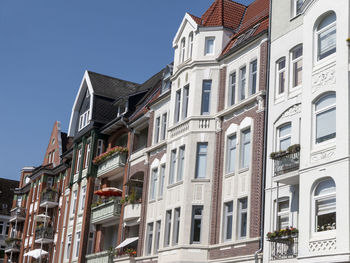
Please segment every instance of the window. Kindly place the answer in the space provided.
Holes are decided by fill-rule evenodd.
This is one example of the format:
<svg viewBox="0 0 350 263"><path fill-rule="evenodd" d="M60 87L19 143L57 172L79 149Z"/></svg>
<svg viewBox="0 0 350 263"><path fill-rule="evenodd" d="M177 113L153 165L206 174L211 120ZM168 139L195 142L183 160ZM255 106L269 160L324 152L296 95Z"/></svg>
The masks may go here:
<svg viewBox="0 0 350 263"><path fill-rule="evenodd" d="M316 101L315 106L315 113L316 139L316 143L320 143L336 137L336 97L335 93L330 93L323 96Z"/></svg>
<svg viewBox="0 0 350 263"><path fill-rule="evenodd" d="M97 151L96 156L98 156L102 154L103 150L103 141L102 139L98 139L97 146Z"/></svg>
<svg viewBox="0 0 350 263"><path fill-rule="evenodd" d="M209 37L205 39L205 55L213 54L214 52L214 44L215 38L211 37Z"/></svg>
<svg viewBox="0 0 350 263"><path fill-rule="evenodd" d="M201 232L202 218L203 206L193 206L192 209L192 217L191 236L191 243L200 243L201 241Z"/></svg>
<svg viewBox="0 0 350 263"><path fill-rule="evenodd" d="M336 187L334 182L331 178L326 180L322 181L317 185L314 195L315 213L315 224L316 228L315 231L319 232L324 231L332 230L336 229Z"/></svg>
<svg viewBox="0 0 350 263"><path fill-rule="evenodd" d="M27 228L27 236L30 236L31 234L30 229L31 231L30 225L31 227L31 217L29 217L29 222Z"/></svg>
<svg viewBox="0 0 350 263"><path fill-rule="evenodd" d="M155 125L155 129L154 142L157 143L159 142L159 138L160 126L160 117L157 117L156 120Z"/></svg>
<svg viewBox="0 0 350 263"><path fill-rule="evenodd" d="M52 187L54 183L54 178L52 177L47 177L47 185L48 187Z"/></svg>
<svg viewBox="0 0 350 263"><path fill-rule="evenodd" d="M292 4L293 16L296 16L300 14L301 12L302 7L304 0L292 0Z"/></svg>
<svg viewBox="0 0 350 263"><path fill-rule="evenodd" d="M51 155L52 157L52 152L49 152L48 157L48 163L51 163L52 162L52 158Z"/></svg>
<svg viewBox="0 0 350 263"><path fill-rule="evenodd" d="M89 163L90 159L89 161L90 157L91 146L90 142L88 145L87 143L86 152L85 167L86 168L88 167Z"/></svg>
<svg viewBox="0 0 350 263"><path fill-rule="evenodd" d="M187 118L188 110L189 91L189 85L186 85L183 90L183 94L182 109L182 119L183 119Z"/></svg>
<svg viewBox="0 0 350 263"><path fill-rule="evenodd" d="M236 135L230 135L232 136L228 137L227 146L227 173L232 173L235 171L236 153L236 148L237 140Z"/></svg>
<svg viewBox="0 0 350 263"><path fill-rule="evenodd" d="M206 115L210 114L210 96L211 90L212 80L203 80L202 93L202 100L201 111L201 115Z"/></svg>
<svg viewBox="0 0 350 263"><path fill-rule="evenodd" d="M176 158L176 149L175 149L171 151L170 170L169 184L173 184L175 179L175 174L176 160L177 156Z"/></svg>
<svg viewBox="0 0 350 263"><path fill-rule="evenodd" d="M17 207L21 207L22 205L22 196L18 196L17 199Z"/></svg>
<svg viewBox="0 0 350 263"><path fill-rule="evenodd" d="M246 68L245 66L240 69L239 79L240 77L239 82L239 88L240 94L239 98L240 100L244 100L245 98L246 79Z"/></svg>
<svg viewBox="0 0 350 263"><path fill-rule="evenodd" d="M326 17L322 19L318 25L316 33L317 43L317 60L321 60L332 54L336 52L336 16L334 12L330 12Z"/></svg>
<svg viewBox="0 0 350 263"><path fill-rule="evenodd" d="M93 253L93 250L94 246L93 248L94 238L94 232L89 232L88 246L87 250L87 254L89 254Z"/></svg>
<svg viewBox="0 0 350 263"><path fill-rule="evenodd" d="M285 199L280 199L278 203L277 213L278 225L278 229L284 229L290 226L289 221L289 198Z"/></svg>
<svg viewBox="0 0 350 263"><path fill-rule="evenodd" d="M173 211L169 210L167 211L166 212L166 219L165 232L164 245L165 247L170 245L170 238L171 224L172 212Z"/></svg>
<svg viewBox="0 0 350 263"><path fill-rule="evenodd" d="M206 176L207 157L207 153L208 143L206 142L202 143L197 143L197 147L196 164L196 169L195 178L205 178Z"/></svg>
<svg viewBox="0 0 350 263"><path fill-rule="evenodd" d="M183 178L184 167L185 151L185 146L181 146L179 149L179 161L177 175L177 181L181 181Z"/></svg>
<svg viewBox="0 0 350 263"><path fill-rule="evenodd" d="M76 250L75 257L78 257L79 255L80 240L80 232L77 232L76 235Z"/></svg>
<svg viewBox="0 0 350 263"><path fill-rule="evenodd" d="M80 130L87 126L90 122L90 110L87 110L87 111L80 115L79 124L79 130Z"/></svg>
<svg viewBox="0 0 350 263"><path fill-rule="evenodd" d="M159 186L158 197L162 197L163 195L164 186L165 174L165 164L163 165L161 165L160 169L160 173Z"/></svg>
<svg viewBox="0 0 350 263"><path fill-rule="evenodd" d="M300 86L302 83L302 61L303 51L303 47L300 45L292 50L291 52L291 56L292 74L292 88Z"/></svg>
<svg viewBox="0 0 350 263"><path fill-rule="evenodd" d="M150 189L150 200L155 200L156 194L156 189L158 173L158 169L153 169L152 172L151 182Z"/></svg>
<svg viewBox="0 0 350 263"><path fill-rule="evenodd" d="M179 236L180 222L180 208L176 208L174 212L174 221L173 238L173 245L177 245L179 240Z"/></svg>
<svg viewBox="0 0 350 263"><path fill-rule="evenodd" d="M161 139L164 140L165 140L166 136L167 122L167 113L164 113L162 116L162 124Z"/></svg>
<svg viewBox="0 0 350 263"><path fill-rule="evenodd" d="M250 129L245 129L247 130L242 131L241 140L241 168L249 168L250 164L251 154L250 137Z"/></svg>
<svg viewBox="0 0 350 263"><path fill-rule="evenodd" d="M179 91L176 91L175 106L175 114L174 119L175 123L179 122L180 118L180 111L181 95L181 90L177 90Z"/></svg>
<svg viewBox="0 0 350 263"><path fill-rule="evenodd" d="M288 123L283 125L278 129L278 150L283 151L287 150L288 148L291 144L291 125L292 124Z"/></svg>
<svg viewBox="0 0 350 263"><path fill-rule="evenodd" d="M82 192L81 201L80 210L83 211L85 207L86 191L86 186L83 186L81 190Z"/></svg>
<svg viewBox="0 0 350 263"><path fill-rule="evenodd" d="M146 249L146 254L149 255L152 253L152 248L153 232L153 223L148 223L147 228L147 235L146 239L147 238L146 242L147 246Z"/></svg>
<svg viewBox="0 0 350 263"><path fill-rule="evenodd" d="M189 35L188 51L188 58L191 58L192 57L193 45L193 33L192 31Z"/></svg>
<svg viewBox="0 0 350 263"><path fill-rule="evenodd" d="M243 198L238 200L238 238L245 238L247 234L247 207L248 201L247 203L247 198Z"/></svg>
<svg viewBox="0 0 350 263"><path fill-rule="evenodd" d="M232 235L233 213L233 201L231 201L224 204L224 220L223 224L224 228L223 235L223 239L224 241L228 241L232 239Z"/></svg>
<svg viewBox="0 0 350 263"><path fill-rule="evenodd" d="M38 200L39 199L40 187L40 182L38 181L36 193L36 199Z"/></svg>
<svg viewBox="0 0 350 263"><path fill-rule="evenodd" d="M280 94L284 93L285 87L285 64L286 62L284 57L277 62L277 86L278 94Z"/></svg>
<svg viewBox="0 0 350 263"><path fill-rule="evenodd" d="M3 230L4 232L4 222L2 221L0 221L0 235L4 235Z"/></svg>
<svg viewBox="0 0 350 263"><path fill-rule="evenodd" d="M230 82L229 86L230 84L228 95L229 93L229 106L233 105L235 102L236 85L236 72L234 72L230 74Z"/></svg>
<svg viewBox="0 0 350 263"><path fill-rule="evenodd" d="M75 214L76 207L77 195L77 191L76 189L73 193L73 199L72 210L72 214Z"/></svg>
<svg viewBox="0 0 350 263"><path fill-rule="evenodd" d="M250 80L249 87L249 95L255 94L256 93L257 83L257 60L255 60L250 63L250 73L249 82Z"/></svg>
<svg viewBox="0 0 350 263"><path fill-rule="evenodd" d="M81 147L78 151L77 161L76 166L76 173L79 173L80 169L80 165L82 152Z"/></svg>
<svg viewBox="0 0 350 263"><path fill-rule="evenodd" d="M159 249L160 236L161 226L161 222L160 220L156 222L155 237L154 252L157 253Z"/></svg>
<svg viewBox="0 0 350 263"><path fill-rule="evenodd" d="M185 59L185 39L184 37L181 41L181 45L180 56L180 63L183 63Z"/></svg>
<svg viewBox="0 0 350 263"><path fill-rule="evenodd" d="M72 239L72 235L70 235L72 234L68 235L68 239L66 253L66 259L69 259L70 255L71 245Z"/></svg>

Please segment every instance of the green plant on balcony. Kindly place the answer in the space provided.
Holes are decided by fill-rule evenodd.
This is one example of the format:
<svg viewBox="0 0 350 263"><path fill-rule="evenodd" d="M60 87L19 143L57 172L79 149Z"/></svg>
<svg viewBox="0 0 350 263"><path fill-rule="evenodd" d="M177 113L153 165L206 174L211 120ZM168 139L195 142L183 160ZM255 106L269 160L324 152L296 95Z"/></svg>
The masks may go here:
<svg viewBox="0 0 350 263"><path fill-rule="evenodd" d="M15 237L11 237L6 239L5 238L5 243L8 245L12 244L14 242L18 241L19 242L23 240L20 238Z"/></svg>
<svg viewBox="0 0 350 263"><path fill-rule="evenodd" d="M128 256L132 257L136 257L137 252L136 251L134 248L126 248L123 250L121 250L115 253L115 255L119 257L127 255Z"/></svg>
<svg viewBox="0 0 350 263"><path fill-rule="evenodd" d="M300 152L300 144L295 144L290 146L286 149L288 150L273 152L270 154L270 158L274 160L284 156L288 154L290 154Z"/></svg>
<svg viewBox="0 0 350 263"><path fill-rule="evenodd" d="M104 204L108 202L113 200L116 201L117 199L117 197L112 196L110 197L105 197L103 198L99 197L91 204L91 208L94 208Z"/></svg>
<svg viewBox="0 0 350 263"><path fill-rule="evenodd" d="M298 236L298 229L293 227L288 227L283 229L272 231L274 232L268 232L266 236L267 236L268 241L273 241L286 240L291 240L296 237Z"/></svg>
<svg viewBox="0 0 350 263"><path fill-rule="evenodd" d="M94 158L93 162L96 166L97 165L108 159L111 156L116 153L127 153L128 151L129 150L125 147L120 146L116 146Z"/></svg>

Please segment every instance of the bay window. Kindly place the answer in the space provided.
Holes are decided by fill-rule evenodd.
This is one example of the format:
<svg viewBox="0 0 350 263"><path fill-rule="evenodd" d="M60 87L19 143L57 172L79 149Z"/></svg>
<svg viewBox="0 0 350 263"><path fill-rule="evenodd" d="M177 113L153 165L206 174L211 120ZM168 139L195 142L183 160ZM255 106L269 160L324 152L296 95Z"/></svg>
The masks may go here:
<svg viewBox="0 0 350 263"><path fill-rule="evenodd" d="M195 178L205 178L206 176L207 157L207 153L208 143L206 142L204 143L197 143L196 165L196 169Z"/></svg>
<svg viewBox="0 0 350 263"><path fill-rule="evenodd" d="M210 98L211 90L212 80L203 80L202 91L202 100L201 111L201 115L206 115L210 114Z"/></svg>
<svg viewBox="0 0 350 263"><path fill-rule="evenodd" d="M202 222L203 206L193 206L192 209L192 217L191 236L190 243L200 243L201 241L201 232Z"/></svg>

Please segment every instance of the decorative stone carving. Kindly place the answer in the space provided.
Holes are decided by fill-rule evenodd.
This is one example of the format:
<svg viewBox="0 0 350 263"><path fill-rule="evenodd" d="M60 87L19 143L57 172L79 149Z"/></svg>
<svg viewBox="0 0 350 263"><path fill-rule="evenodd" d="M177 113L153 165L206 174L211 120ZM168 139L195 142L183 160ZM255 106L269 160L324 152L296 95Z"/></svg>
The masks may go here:
<svg viewBox="0 0 350 263"><path fill-rule="evenodd" d="M264 110L264 98L262 96L258 96L257 98L258 106L258 112Z"/></svg>
<svg viewBox="0 0 350 263"><path fill-rule="evenodd" d="M315 74L312 78L312 92L315 92L317 89L322 88L326 86L331 85L336 83L335 68L334 66L321 72L317 74Z"/></svg>
<svg viewBox="0 0 350 263"><path fill-rule="evenodd" d="M316 162L334 157L335 153L335 149L333 149L326 151L317 153L311 156L311 162Z"/></svg>
<svg viewBox="0 0 350 263"><path fill-rule="evenodd" d="M309 243L309 251L312 252L319 252L335 250L336 248L336 239L331 239L327 240L323 240L312 242Z"/></svg>
<svg viewBox="0 0 350 263"><path fill-rule="evenodd" d="M216 132L220 132L222 130L221 126L222 124L221 119L217 117L215 120L216 122Z"/></svg>
<svg viewBox="0 0 350 263"><path fill-rule="evenodd" d="M287 110L282 114L280 118L285 118L293 116L300 113L301 111L301 104L298 104L294 105Z"/></svg>

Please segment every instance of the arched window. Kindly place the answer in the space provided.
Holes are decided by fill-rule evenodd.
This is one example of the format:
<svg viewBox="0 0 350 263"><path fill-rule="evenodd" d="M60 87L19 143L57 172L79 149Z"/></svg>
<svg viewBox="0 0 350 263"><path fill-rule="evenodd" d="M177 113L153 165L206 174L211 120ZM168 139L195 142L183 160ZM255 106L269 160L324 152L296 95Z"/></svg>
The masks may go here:
<svg viewBox="0 0 350 263"><path fill-rule="evenodd" d="M328 93L318 99L315 103L314 112L315 110L315 125L316 129L315 134L315 142L320 143L336 137L336 93Z"/></svg>
<svg viewBox="0 0 350 263"><path fill-rule="evenodd" d="M314 192L315 222L315 232L327 231L336 229L336 189L335 182L329 178L318 183L316 187Z"/></svg>
<svg viewBox="0 0 350 263"><path fill-rule="evenodd" d="M320 60L336 52L336 14L333 12L331 12L326 16L319 22L317 28L316 27L317 48L317 60Z"/></svg>
<svg viewBox="0 0 350 263"><path fill-rule="evenodd" d="M185 39L184 37L181 41L180 52L180 63L184 62L185 58Z"/></svg>
<svg viewBox="0 0 350 263"><path fill-rule="evenodd" d="M188 44L188 58L191 58L192 57L193 45L193 33L192 31L189 35Z"/></svg>

